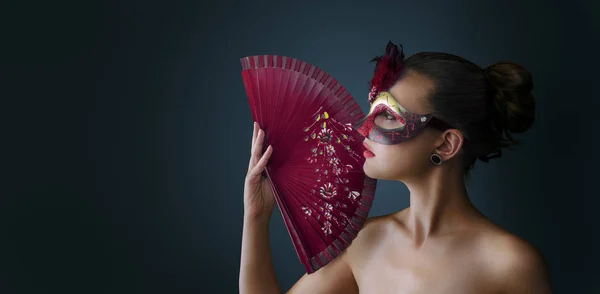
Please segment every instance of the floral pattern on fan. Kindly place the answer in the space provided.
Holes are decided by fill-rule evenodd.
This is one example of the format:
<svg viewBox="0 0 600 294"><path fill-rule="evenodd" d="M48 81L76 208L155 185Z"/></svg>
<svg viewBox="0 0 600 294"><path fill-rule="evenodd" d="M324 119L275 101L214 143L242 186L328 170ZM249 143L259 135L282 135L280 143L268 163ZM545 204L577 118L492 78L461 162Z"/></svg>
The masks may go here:
<svg viewBox="0 0 600 294"><path fill-rule="evenodd" d="M336 217L332 215L333 206L330 202L334 201L339 195L347 195L347 198L354 204L361 196L359 191L352 190L346 186L350 181L343 176L357 166L342 161L338 155L338 152L347 152L349 156L359 163L360 157L351 147L348 143L356 141L352 135L348 135L353 129L350 123L342 123L329 116L328 111L321 112L321 107L312 117L314 118L310 126L304 128L304 132L309 133L304 139L305 142L311 142L315 141L311 147L311 154L306 160L311 164L317 165L315 170L317 185L313 186L312 193L318 195L323 199L324 205L320 207L317 203L313 203L325 212L323 215L325 219L323 224L322 231L327 235L332 234L331 225L331 221L334 221L338 226L347 224L348 218L344 213L340 213L343 219L340 224L340 220ZM302 208L306 215L310 216L312 212L311 208L307 207ZM335 201L336 208L340 206L346 208L346 204ZM320 215L317 215L317 219L320 219Z"/></svg>

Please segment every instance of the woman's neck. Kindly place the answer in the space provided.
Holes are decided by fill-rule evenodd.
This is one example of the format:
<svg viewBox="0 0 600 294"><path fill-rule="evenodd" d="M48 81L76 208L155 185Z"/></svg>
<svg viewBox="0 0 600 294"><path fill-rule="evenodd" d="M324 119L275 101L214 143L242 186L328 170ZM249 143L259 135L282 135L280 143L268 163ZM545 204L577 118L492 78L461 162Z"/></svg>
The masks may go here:
<svg viewBox="0 0 600 294"><path fill-rule="evenodd" d="M451 230L460 229L468 218L481 215L473 205L468 197L462 173L458 172L449 168L435 168L428 176L405 182L410 192L410 206L404 213L404 221L406 226L413 238L415 246L419 247L423 245L427 240L431 236L447 233Z"/></svg>

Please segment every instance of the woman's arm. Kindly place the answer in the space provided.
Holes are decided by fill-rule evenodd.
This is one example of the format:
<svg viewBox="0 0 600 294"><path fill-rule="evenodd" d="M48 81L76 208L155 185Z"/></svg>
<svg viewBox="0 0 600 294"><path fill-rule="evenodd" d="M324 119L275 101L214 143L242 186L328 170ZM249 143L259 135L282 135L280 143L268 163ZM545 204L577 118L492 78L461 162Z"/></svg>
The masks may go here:
<svg viewBox="0 0 600 294"><path fill-rule="evenodd" d="M271 257L271 247L269 243L269 221L270 215L267 216L257 217L244 216L244 226L242 236L242 253L240 269L240 278L239 285L241 294L264 293L264 294L277 293L281 293L275 274Z"/></svg>
<svg viewBox="0 0 600 294"><path fill-rule="evenodd" d="M263 294L278 293L282 292L277 283L271 258L269 239L269 223L275 203L274 195L267 180L262 174L273 151L270 145L263 155L262 151L265 133L256 122L254 126L252 141L251 156L244 186L244 215L239 286L240 293L247 294L258 293Z"/></svg>

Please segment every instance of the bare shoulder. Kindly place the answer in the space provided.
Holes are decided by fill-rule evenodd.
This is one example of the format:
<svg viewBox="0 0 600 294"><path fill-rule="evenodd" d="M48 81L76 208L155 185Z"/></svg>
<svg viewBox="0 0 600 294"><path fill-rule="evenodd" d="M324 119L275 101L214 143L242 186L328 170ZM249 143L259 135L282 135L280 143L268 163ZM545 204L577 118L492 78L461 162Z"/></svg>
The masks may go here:
<svg viewBox="0 0 600 294"><path fill-rule="evenodd" d="M478 256L485 261L486 269L490 279L498 283L505 293L551 293L550 282L546 263L542 255L537 248L525 240L495 225L488 225L486 230L482 234L481 242L478 242L481 255Z"/></svg>
<svg viewBox="0 0 600 294"><path fill-rule="evenodd" d="M375 244L372 240L382 237L382 229L387 221L385 216L381 216L367 219L363 227L347 249L339 256L334 259L331 263L312 274L306 274L286 293L343 293L345 294L358 293L358 286L356 282L352 266L362 259L367 258L369 250L363 250L366 248L371 248Z"/></svg>
<svg viewBox="0 0 600 294"><path fill-rule="evenodd" d="M402 226L396 217L395 217L398 213L391 214L368 218L357 236L348 249L348 258L351 263L357 266L377 253L396 238L398 238L398 228Z"/></svg>
<svg viewBox="0 0 600 294"><path fill-rule="evenodd" d="M399 224L397 218L394 218L394 214L388 214L367 219L363 227L359 232L351 247L357 247L368 246L372 244L377 243L384 238L386 238L390 233L394 233L396 228Z"/></svg>

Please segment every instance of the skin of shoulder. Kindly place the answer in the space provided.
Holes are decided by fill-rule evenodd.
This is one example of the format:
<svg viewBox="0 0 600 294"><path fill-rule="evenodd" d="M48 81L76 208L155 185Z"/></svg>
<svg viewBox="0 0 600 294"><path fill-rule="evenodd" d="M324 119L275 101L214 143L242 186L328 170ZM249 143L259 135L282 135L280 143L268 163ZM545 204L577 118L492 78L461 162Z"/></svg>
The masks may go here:
<svg viewBox="0 0 600 294"><path fill-rule="evenodd" d="M552 293L549 275L546 263L541 254L535 247L523 239L515 235L500 228L496 227L485 233L481 243L481 258L485 258L487 266L486 272L490 280L497 284L502 293Z"/></svg>
<svg viewBox="0 0 600 294"><path fill-rule="evenodd" d="M365 256L364 254L360 254L362 248L372 248L378 241L385 237L384 233L385 227L389 222L389 216L382 216L378 217L373 217L366 220L364 225L357 236L346 250L331 263L312 274L304 274L287 293L327 293L331 294L336 293L341 293L345 294L358 293L358 287L350 264L357 258Z"/></svg>
<svg viewBox="0 0 600 294"><path fill-rule="evenodd" d="M468 242L462 242L472 254L471 258L478 259L476 263L482 265L483 277L490 282L490 291L504 293L538 293L543 294L552 293L547 266L540 252L533 246L523 239L505 230L488 219L481 219L471 225ZM349 264L358 263L363 259L369 259L369 253L374 252L390 237L402 235L403 225L397 215L402 215L403 211L393 214L370 218L348 250L347 260Z"/></svg>
<svg viewBox="0 0 600 294"><path fill-rule="evenodd" d="M476 259L482 266L481 271L485 280L489 281L490 293L536 293L543 294L552 293L545 264L541 255L534 247L524 240L504 230L488 220L473 225L470 235L468 247L470 257ZM353 265L358 266L365 260L369 260L372 253L393 236L397 237L401 232L403 226L398 218L391 214L369 218L357 236L343 254L331 263L312 275L304 275L288 293L358 293L358 286L353 271Z"/></svg>
<svg viewBox="0 0 600 294"><path fill-rule="evenodd" d="M367 220L355 239L347 250L349 263L352 264L363 259L369 259L369 253L376 252L380 246L384 246L385 242L390 236L398 233L398 222L392 214L368 218Z"/></svg>
<svg viewBox="0 0 600 294"><path fill-rule="evenodd" d="M392 220L391 215L384 215L382 216L372 217L366 220L364 226L359 232L357 236L350 247L352 251L353 250L358 247L369 246L369 245L378 243L378 241L385 237L389 232L391 228L390 226Z"/></svg>

